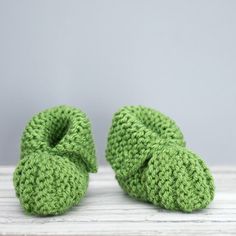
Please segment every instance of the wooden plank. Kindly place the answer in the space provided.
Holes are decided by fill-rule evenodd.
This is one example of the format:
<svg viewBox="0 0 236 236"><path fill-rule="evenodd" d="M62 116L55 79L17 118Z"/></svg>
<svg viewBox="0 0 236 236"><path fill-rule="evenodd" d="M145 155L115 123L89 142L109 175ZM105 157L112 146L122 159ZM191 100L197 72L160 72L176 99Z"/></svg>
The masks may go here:
<svg viewBox="0 0 236 236"><path fill-rule="evenodd" d="M210 222L234 222L236 226L235 209L214 209L214 211L211 209L207 209L202 211L189 214L176 212L172 212L165 210L161 210L157 208L149 209L134 209L130 210L126 209L96 209L98 210L92 209L84 209L80 206L76 207L65 215L60 216L56 217L45 218L33 217L29 215L23 218L22 217L23 210L17 207L15 211L4 211L0 213L0 224L9 224L13 223L22 224L28 224L32 225L37 224L44 224L50 222L59 223L63 221L64 222L126 222L130 221L131 222L154 222L158 223L163 222L186 222L184 223L203 222L205 223Z"/></svg>
<svg viewBox="0 0 236 236"><path fill-rule="evenodd" d="M102 236L114 235L119 236L123 235L127 236L146 235L144 236L171 235L181 235L185 236L198 235L235 235L236 231L235 223L220 223L216 221L214 222L208 222L204 224L202 222L198 222L187 224L184 222L177 223L169 222L158 222L160 223L152 222L109 222L79 222L71 223L65 222L55 223L37 224L32 226L24 224L19 225L12 223L11 225L11 229L10 231L8 225L1 226L1 231L11 236L20 235L65 235Z"/></svg>

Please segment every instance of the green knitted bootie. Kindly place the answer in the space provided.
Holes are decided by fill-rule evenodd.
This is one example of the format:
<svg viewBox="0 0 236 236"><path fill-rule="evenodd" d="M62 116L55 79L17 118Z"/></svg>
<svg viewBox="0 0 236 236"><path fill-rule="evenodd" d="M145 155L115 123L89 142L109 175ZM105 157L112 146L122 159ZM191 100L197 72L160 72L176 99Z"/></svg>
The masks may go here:
<svg viewBox="0 0 236 236"><path fill-rule="evenodd" d="M19 199L22 206L27 212L37 215L57 215L63 213L73 206L78 204L85 194L88 186L89 172L96 172L97 168L94 145L91 132L91 125L86 115L81 110L67 106L59 106L44 111L34 116L27 125L21 139L21 156L20 161L14 173L14 183L16 194Z"/></svg>
<svg viewBox="0 0 236 236"><path fill-rule="evenodd" d="M211 174L203 160L195 154L186 148L182 133L173 120L159 112L152 109L140 106L130 106L123 108L114 115L108 138L108 142L106 152L106 158L114 170L118 181L123 190L133 197L141 200L150 202L157 206L172 210L178 210L188 212L204 208L214 199L214 182Z"/></svg>

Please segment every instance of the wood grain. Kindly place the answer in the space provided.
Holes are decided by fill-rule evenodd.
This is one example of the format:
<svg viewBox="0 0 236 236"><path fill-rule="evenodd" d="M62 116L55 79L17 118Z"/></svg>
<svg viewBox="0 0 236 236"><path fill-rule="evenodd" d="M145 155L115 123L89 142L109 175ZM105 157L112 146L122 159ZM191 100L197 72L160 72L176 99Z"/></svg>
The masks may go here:
<svg viewBox="0 0 236 236"><path fill-rule="evenodd" d="M236 235L236 167L226 167L213 167L212 169L216 184L216 195L214 201L207 209L189 214L178 212L172 212L155 207L147 203L137 201L127 196L120 188L115 180L112 170L108 167L104 167L100 168L98 174L91 174L88 193L79 206L75 207L66 214L55 217L41 217L31 216L24 213L15 194L12 182L13 167L0 167L0 235L85 235L89 236L96 235L156 235L213 235Z"/></svg>

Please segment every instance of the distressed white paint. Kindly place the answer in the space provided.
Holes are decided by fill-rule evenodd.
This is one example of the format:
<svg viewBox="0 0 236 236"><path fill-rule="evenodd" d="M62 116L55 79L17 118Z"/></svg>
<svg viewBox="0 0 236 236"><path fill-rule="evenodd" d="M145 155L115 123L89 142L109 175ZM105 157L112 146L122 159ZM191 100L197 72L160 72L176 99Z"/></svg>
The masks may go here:
<svg viewBox="0 0 236 236"><path fill-rule="evenodd" d="M87 194L79 206L75 207L66 214L54 217L38 217L27 215L23 212L15 195L12 183L12 179L13 167L0 167L0 235L86 235L90 236L95 235L176 235L236 235L236 167L230 167L214 167L212 169L216 184L216 195L214 201L207 209L190 214L178 212L172 212L155 207L150 204L137 201L128 197L120 188L115 180L112 170L108 167L102 167L97 174L91 174L89 189Z"/></svg>

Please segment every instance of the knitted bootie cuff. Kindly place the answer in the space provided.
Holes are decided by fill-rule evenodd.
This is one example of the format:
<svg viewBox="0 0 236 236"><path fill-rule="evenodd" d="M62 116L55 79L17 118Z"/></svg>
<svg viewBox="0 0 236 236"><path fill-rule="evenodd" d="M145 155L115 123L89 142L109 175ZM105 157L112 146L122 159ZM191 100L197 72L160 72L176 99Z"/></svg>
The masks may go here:
<svg viewBox="0 0 236 236"><path fill-rule="evenodd" d="M21 142L21 159L14 173L14 184L17 195L24 210L32 214L43 215L55 215L63 213L73 206L78 204L86 193L88 185L88 172L96 172L97 168L94 145L91 132L91 126L89 121L85 114L81 110L67 106L59 106L42 112L34 116L27 125L23 134Z"/></svg>
<svg viewBox="0 0 236 236"><path fill-rule="evenodd" d="M109 133L107 147L106 156L112 167L116 171L116 175L122 177L126 177L136 172L149 157L154 150L159 150L168 143L174 143L181 146L185 146L185 141L183 140L183 136L180 130L175 123L175 122L163 114L152 109L139 106L131 106L127 107L124 107L114 114L112 122L112 126Z"/></svg>
<svg viewBox="0 0 236 236"><path fill-rule="evenodd" d="M159 112L153 109L140 106L131 106L123 108L114 115L111 128L109 133L106 154L106 158L114 170L118 181L121 186L129 195L142 200L151 202L156 205L164 208L189 212L206 207L212 200L214 196L214 184L213 179L205 163L195 154L186 148L182 133L173 120Z"/></svg>
<svg viewBox="0 0 236 236"><path fill-rule="evenodd" d="M24 158L28 153L45 152L61 156L74 157L82 159L86 165L88 172L97 172L97 167L95 149L91 131L91 125L89 120L84 112L77 108L75 108L68 106L62 105L52 108L51 108L39 113L32 118L26 127L21 140L21 158Z"/></svg>

